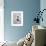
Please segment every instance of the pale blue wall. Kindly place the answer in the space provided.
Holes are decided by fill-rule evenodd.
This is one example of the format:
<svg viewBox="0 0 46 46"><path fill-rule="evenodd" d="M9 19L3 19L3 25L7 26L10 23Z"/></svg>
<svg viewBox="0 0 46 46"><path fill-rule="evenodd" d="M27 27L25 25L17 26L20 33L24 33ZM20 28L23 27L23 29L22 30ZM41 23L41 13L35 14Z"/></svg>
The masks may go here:
<svg viewBox="0 0 46 46"><path fill-rule="evenodd" d="M36 16L35 12L39 10L37 9L40 9L40 0L7 0L3 1L5 2L4 6L5 4L4 16L4 20L5 20L4 24L4 28L5 34L4 33L5 37L5 40L12 41L16 41L25 36L25 34L26 34L31 30L32 26L32 19ZM11 11L14 11L12 10L17 11L23 11L24 13L24 26L22 27L14 27L16 26L12 27L11 24Z"/></svg>
<svg viewBox="0 0 46 46"><path fill-rule="evenodd" d="M42 18L43 16L43 21L44 22L40 21L40 25L45 26L46 28L46 10L43 12ZM46 9L46 4L46 0L41 0L40 3L40 10L43 11L41 10Z"/></svg>

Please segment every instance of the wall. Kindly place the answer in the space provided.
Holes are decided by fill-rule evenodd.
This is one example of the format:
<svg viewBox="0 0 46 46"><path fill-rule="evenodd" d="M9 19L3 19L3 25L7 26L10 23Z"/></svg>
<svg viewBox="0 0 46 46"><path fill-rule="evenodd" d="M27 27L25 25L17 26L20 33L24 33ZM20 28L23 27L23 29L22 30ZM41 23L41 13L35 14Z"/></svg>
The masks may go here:
<svg viewBox="0 0 46 46"><path fill-rule="evenodd" d="M4 11L4 21L5 19L4 24L4 30L5 34L4 32L5 38L5 40L10 41L17 41L21 38L25 36L30 30L31 32L32 26L32 21L34 17L36 17L35 11L36 12L38 12L40 8L40 0L4 0L5 4L4 2L5 7L3 8L5 8ZM24 13L23 17L24 15L24 26L20 27L11 26L11 11L23 11Z"/></svg>
<svg viewBox="0 0 46 46"><path fill-rule="evenodd" d="M42 18L43 16L43 21L44 22L40 21L40 25L45 26L46 28L46 19L45 21L46 17L46 10L43 12ZM40 7L41 11L44 9L46 9L46 4L46 0L40 0Z"/></svg>

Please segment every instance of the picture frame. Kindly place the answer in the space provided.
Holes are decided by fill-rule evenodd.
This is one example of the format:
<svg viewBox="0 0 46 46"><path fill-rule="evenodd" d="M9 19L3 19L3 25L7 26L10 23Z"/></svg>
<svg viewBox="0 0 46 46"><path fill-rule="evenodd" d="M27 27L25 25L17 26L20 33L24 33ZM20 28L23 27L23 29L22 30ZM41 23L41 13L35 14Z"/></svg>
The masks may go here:
<svg viewBox="0 0 46 46"><path fill-rule="evenodd" d="M11 11L11 26L23 26L23 11Z"/></svg>

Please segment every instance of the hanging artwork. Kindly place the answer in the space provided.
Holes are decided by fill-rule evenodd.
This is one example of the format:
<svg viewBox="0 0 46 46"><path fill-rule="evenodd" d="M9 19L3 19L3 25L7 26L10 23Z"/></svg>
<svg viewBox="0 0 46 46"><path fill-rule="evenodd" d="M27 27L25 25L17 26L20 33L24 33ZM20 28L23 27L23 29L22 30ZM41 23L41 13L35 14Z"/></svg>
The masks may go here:
<svg viewBox="0 0 46 46"><path fill-rule="evenodd" d="M23 11L12 11L11 14L11 25L14 26L23 26Z"/></svg>

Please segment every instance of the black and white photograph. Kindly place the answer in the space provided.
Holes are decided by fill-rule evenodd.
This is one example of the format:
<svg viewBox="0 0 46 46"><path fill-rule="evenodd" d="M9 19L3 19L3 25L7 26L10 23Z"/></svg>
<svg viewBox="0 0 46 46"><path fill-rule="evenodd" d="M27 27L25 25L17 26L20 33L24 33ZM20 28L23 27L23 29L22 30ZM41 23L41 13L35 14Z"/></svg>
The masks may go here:
<svg viewBox="0 0 46 46"><path fill-rule="evenodd" d="M11 14L11 25L14 26L23 26L23 11L12 11Z"/></svg>

